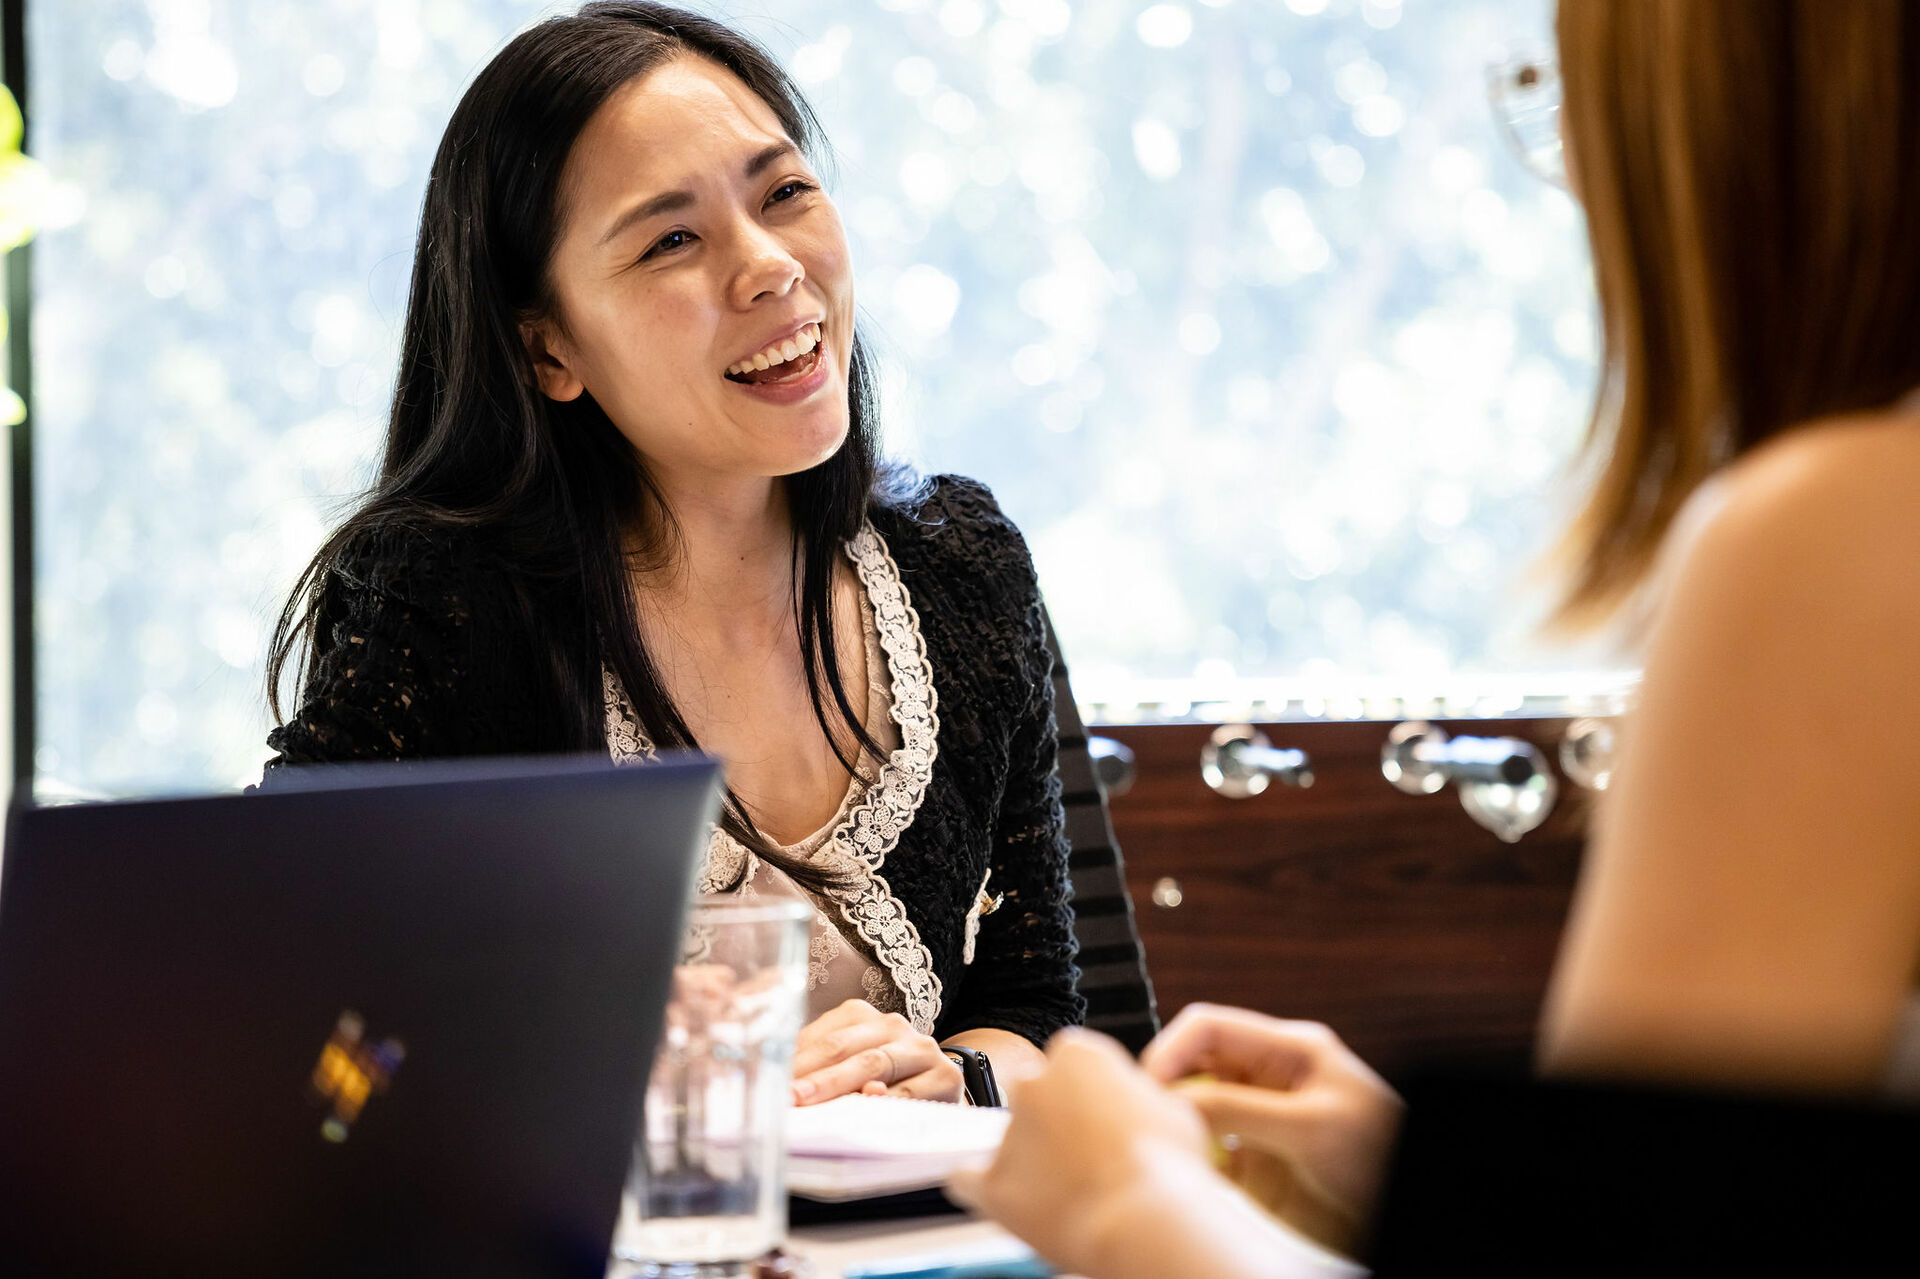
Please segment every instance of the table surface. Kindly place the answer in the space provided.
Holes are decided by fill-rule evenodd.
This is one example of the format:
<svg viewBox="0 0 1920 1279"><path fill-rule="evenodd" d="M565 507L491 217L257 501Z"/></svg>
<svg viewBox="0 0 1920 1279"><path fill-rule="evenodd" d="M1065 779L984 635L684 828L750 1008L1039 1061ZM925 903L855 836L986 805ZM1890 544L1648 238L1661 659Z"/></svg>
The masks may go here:
<svg viewBox="0 0 1920 1279"><path fill-rule="evenodd" d="M951 1215L801 1227L791 1231L787 1248L812 1264L807 1279L842 1279L848 1268L883 1262L910 1263L925 1258L928 1265L994 1261L1027 1255L1027 1250L1016 1238L995 1223L974 1217ZM1286 1256L1275 1257L1275 1273L1294 1279L1359 1279L1367 1271L1299 1239ZM630 1279L631 1269L617 1262L608 1270L608 1279ZM1077 1279L1063 1274L1059 1279Z"/></svg>
<svg viewBox="0 0 1920 1279"><path fill-rule="evenodd" d="M799 1228L791 1232L789 1247L812 1263L812 1279L842 1279L847 1267L884 1261L903 1262L926 1256L930 1262L988 1261L1027 1253L1016 1238L993 1222L970 1217L949 1216ZM1290 1233L1279 1242L1289 1245L1273 1258L1275 1274L1292 1279L1363 1279L1368 1271Z"/></svg>
<svg viewBox="0 0 1920 1279"><path fill-rule="evenodd" d="M884 1261L903 1263L922 1256L950 1262L966 1260L984 1261L1022 1255L1027 1251L1013 1235L992 1222L970 1217L945 1215L934 1217L796 1228L790 1235L790 1249L812 1262L812 1279L841 1279L847 1267Z"/></svg>

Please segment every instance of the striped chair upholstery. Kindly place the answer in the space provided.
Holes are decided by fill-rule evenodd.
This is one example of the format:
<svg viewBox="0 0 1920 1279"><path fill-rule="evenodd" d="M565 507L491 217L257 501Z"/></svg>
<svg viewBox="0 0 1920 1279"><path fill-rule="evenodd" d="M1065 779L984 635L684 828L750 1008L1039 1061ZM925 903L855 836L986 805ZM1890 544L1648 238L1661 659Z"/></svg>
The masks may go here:
<svg viewBox="0 0 1920 1279"><path fill-rule="evenodd" d="M1158 1031L1159 1026L1152 989L1126 883L1122 858L1110 824L1105 795L1088 749L1088 736L1069 686L1068 671L1049 618L1048 635L1053 657L1053 675L1066 832L1071 848L1070 868L1081 974L1079 989L1087 1002L1087 1026L1111 1035L1137 1053Z"/></svg>

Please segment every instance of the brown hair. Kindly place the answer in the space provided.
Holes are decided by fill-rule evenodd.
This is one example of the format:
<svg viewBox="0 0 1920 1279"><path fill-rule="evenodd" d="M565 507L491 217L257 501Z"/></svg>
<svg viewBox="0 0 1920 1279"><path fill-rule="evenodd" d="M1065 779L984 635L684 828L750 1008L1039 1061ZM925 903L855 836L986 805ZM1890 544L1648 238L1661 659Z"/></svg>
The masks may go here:
<svg viewBox="0 0 1920 1279"><path fill-rule="evenodd" d="M1559 620L1573 624L1603 619L1643 580L1664 535L1686 499L1714 468L1788 427L1833 414L1885 406L1920 384L1920 0L1561 0L1558 19L1565 137L1575 186L1588 218L1602 319L1604 352L1597 400L1583 455L1593 474L1592 492L1563 544L1571 570Z"/></svg>

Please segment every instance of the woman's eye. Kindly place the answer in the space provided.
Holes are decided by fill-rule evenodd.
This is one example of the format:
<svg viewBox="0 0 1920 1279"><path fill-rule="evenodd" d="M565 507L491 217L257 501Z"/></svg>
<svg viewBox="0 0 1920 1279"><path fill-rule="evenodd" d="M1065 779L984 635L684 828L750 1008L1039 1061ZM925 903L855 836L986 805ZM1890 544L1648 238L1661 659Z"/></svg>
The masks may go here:
<svg viewBox="0 0 1920 1279"><path fill-rule="evenodd" d="M813 189L812 184L797 179L782 184L773 191L769 198L769 203L776 203L791 200Z"/></svg>
<svg viewBox="0 0 1920 1279"><path fill-rule="evenodd" d="M651 258L661 253L676 250L692 242L693 238L690 232L683 230L676 230L668 233L655 243L643 257Z"/></svg>

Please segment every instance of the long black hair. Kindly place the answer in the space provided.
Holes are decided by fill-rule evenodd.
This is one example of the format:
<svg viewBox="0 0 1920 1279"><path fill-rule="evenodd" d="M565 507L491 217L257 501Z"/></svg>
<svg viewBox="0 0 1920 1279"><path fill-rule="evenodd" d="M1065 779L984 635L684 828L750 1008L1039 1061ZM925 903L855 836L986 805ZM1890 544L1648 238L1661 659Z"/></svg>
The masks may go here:
<svg viewBox="0 0 1920 1279"><path fill-rule="evenodd" d="M432 166L424 200L397 380L381 469L370 492L314 556L281 612L268 658L268 697L278 721L282 678L304 650L309 679L319 658L317 632L330 573L346 550L365 535L399 527L458 530L502 546L519 617L545 670L527 672L558 690L570 749L605 749L604 706L596 655L621 679L645 733L662 747L697 747L639 633L632 576L636 556L651 564L671 558L679 531L633 447L588 393L562 403L540 395L521 325L552 312L549 264L559 231L559 180L575 140L597 110L622 87L680 57L700 56L728 69L770 107L795 145L818 162L824 142L812 110L776 62L753 42L709 19L644 0L594 0L575 14L544 20L513 39L476 77L451 117ZM849 435L831 459L785 480L794 536L793 580L796 621L813 709L843 765L841 727L867 752L879 753L843 687L834 643L833 580L840 546L859 530L872 505L909 483L879 463L871 359L857 331L851 343ZM838 881L810 864L783 854L757 830L737 796L728 792L722 829L805 885L819 887ZM557 617L532 601L552 599L556 582L581 616Z"/></svg>

